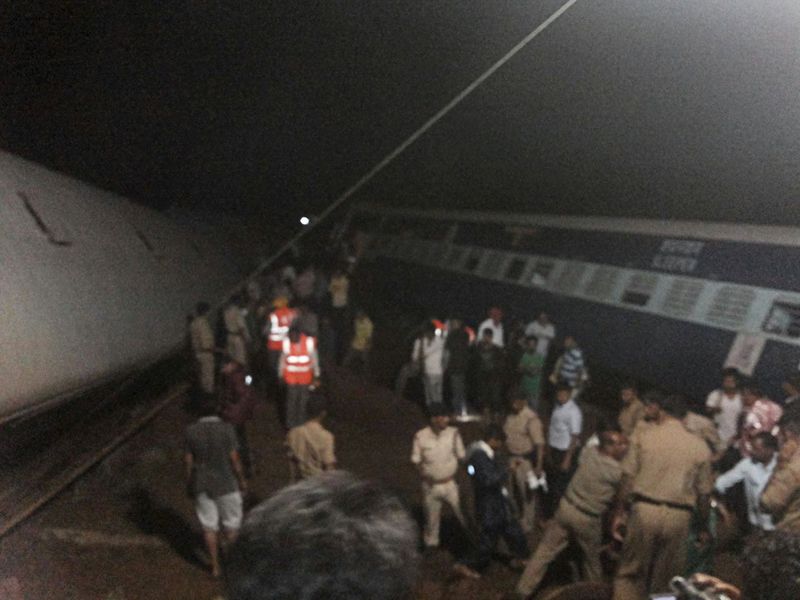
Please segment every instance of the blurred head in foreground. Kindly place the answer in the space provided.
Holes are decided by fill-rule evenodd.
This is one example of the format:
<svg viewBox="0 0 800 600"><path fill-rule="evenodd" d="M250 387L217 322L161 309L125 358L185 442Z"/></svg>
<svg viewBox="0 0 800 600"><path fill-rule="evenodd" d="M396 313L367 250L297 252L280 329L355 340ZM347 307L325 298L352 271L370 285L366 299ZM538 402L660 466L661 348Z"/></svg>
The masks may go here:
<svg viewBox="0 0 800 600"><path fill-rule="evenodd" d="M258 506L248 516L226 562L226 581L230 600L317 600L343 598L358 600L403 600L409 598L416 579L418 564L418 530L400 500L373 483L361 481L347 472L335 471L286 487Z"/></svg>

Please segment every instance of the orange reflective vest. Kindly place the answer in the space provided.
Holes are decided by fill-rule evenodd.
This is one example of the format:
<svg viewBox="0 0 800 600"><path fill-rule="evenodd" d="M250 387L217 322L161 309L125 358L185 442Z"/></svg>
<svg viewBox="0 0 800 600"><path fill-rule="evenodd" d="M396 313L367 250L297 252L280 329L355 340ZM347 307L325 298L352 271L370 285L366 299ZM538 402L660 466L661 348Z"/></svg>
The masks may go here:
<svg viewBox="0 0 800 600"><path fill-rule="evenodd" d="M284 359L283 376L284 382L288 385L310 385L313 381L314 377L312 356L315 348L315 341L313 337L301 334L298 342L294 343L288 338L284 339L282 344Z"/></svg>
<svg viewBox="0 0 800 600"><path fill-rule="evenodd" d="M271 312L269 316L270 326L267 342L267 350L282 351L283 347L283 342L287 337L288 331L292 323L296 316L296 312L293 308L283 307Z"/></svg>

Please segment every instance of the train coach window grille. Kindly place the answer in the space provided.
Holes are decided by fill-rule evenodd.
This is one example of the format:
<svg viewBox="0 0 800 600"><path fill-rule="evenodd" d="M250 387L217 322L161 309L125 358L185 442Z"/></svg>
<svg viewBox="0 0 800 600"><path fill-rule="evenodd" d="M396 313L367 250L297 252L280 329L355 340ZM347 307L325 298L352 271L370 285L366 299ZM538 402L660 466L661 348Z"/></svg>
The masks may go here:
<svg viewBox="0 0 800 600"><path fill-rule="evenodd" d="M601 266L596 268L587 284L585 292L587 296L602 300L609 300L615 288L620 275L620 269L613 267Z"/></svg>
<svg viewBox="0 0 800 600"><path fill-rule="evenodd" d="M449 251L446 257L446 260L443 265L444 266L455 269L459 268L466 254L466 249L459 246L452 246Z"/></svg>
<svg viewBox="0 0 800 600"><path fill-rule="evenodd" d="M473 250L468 257L464 267L465 270L469 272L474 272L478 266L480 262L482 256L481 252L477 250Z"/></svg>
<svg viewBox="0 0 800 600"><path fill-rule="evenodd" d="M503 277L507 280L515 282L519 280L523 273L527 263L527 259L517 258L513 258L508 264Z"/></svg>
<svg viewBox="0 0 800 600"><path fill-rule="evenodd" d="M500 275L500 269L505 255L501 252L495 251L490 251L482 267L482 274L487 277L496 277Z"/></svg>
<svg viewBox="0 0 800 600"><path fill-rule="evenodd" d="M763 324L763 330L768 333L793 338L800 338L800 302L792 302L781 300L777 300L773 304Z"/></svg>
<svg viewBox="0 0 800 600"><path fill-rule="evenodd" d="M658 281L658 275L647 273L634 273L631 277L627 284L622 297L622 303L638 306L645 306L648 302L654 291Z"/></svg>
<svg viewBox="0 0 800 600"><path fill-rule="evenodd" d="M69 237L65 232L57 230L52 220L45 220L29 195L23 191L18 191L17 195L20 199L24 207L41 233L46 237L49 243L59 246L71 246L72 242Z"/></svg>
<svg viewBox="0 0 800 600"><path fill-rule="evenodd" d="M553 287L559 292L566 294L575 293L579 287L583 276L587 268L586 264L574 262L565 262L563 267L555 280Z"/></svg>
<svg viewBox="0 0 800 600"><path fill-rule="evenodd" d="M702 281L689 279L675 279L666 294L662 308L663 313L675 317L687 318L691 316L703 290L704 285Z"/></svg>
<svg viewBox="0 0 800 600"><path fill-rule="evenodd" d="M538 259L533 270L531 277L531 282L533 285L542 286L546 285L552 272L555 267L555 261L548 259Z"/></svg>
<svg viewBox="0 0 800 600"><path fill-rule="evenodd" d="M710 308L706 317L709 322L726 328L737 329L742 328L746 320L750 307L755 299L756 295L752 289L726 285L720 288L715 295Z"/></svg>

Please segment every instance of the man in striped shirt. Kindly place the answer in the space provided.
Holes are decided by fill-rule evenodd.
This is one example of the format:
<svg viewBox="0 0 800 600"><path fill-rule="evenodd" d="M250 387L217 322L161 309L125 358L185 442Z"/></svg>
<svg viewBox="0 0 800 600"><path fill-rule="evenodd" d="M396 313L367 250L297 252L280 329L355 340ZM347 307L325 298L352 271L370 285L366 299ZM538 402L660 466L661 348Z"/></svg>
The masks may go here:
<svg viewBox="0 0 800 600"><path fill-rule="evenodd" d="M572 336L566 336L564 340L564 351L556 364L555 370L551 376L551 382L554 384L561 382L568 384L571 388L579 388L585 379L585 364L582 350L578 346L576 339Z"/></svg>

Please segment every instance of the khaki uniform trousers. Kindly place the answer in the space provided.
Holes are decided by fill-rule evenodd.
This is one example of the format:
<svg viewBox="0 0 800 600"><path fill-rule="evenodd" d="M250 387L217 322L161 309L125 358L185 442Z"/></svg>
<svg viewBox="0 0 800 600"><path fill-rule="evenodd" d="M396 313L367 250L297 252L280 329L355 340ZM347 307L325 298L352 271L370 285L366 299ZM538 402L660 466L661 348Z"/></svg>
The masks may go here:
<svg viewBox="0 0 800 600"><path fill-rule="evenodd" d="M246 344L244 338L239 334L234 334L228 333L227 337L226 348L227 352L231 359L236 361L245 367L249 365L248 361Z"/></svg>
<svg viewBox="0 0 800 600"><path fill-rule="evenodd" d="M627 525L627 532L623 546L620 563L614 582L613 600L640 600L649 594L669 590L669 580L676 575L682 575L686 565L687 541L692 513L686 510L638 502L634 502Z"/></svg>
<svg viewBox="0 0 800 600"><path fill-rule="evenodd" d="M527 596L533 593L545 575L548 567L568 545L571 539L575 540L583 553L583 569L585 579L589 581L601 581L603 576L600 555L602 540L602 524L601 517L593 517L580 511L563 498L554 517L545 528L542 538L533 555L529 560L516 588L517 593Z"/></svg>
<svg viewBox="0 0 800 600"><path fill-rule="evenodd" d="M442 504L447 503L461 524L466 527L466 522L460 507L459 490L456 481L452 479L446 482L431 484L423 481L422 485L423 505L425 516L425 525L423 533L423 541L426 546L438 546Z"/></svg>
<svg viewBox="0 0 800 600"><path fill-rule="evenodd" d="M527 477L528 473L534 469L530 460L523 458L515 457L511 459L519 464L510 470L510 488L512 491L513 502L518 512L518 516L521 528L526 533L531 532L534 528L536 500L535 493L528 488Z"/></svg>
<svg viewBox="0 0 800 600"><path fill-rule="evenodd" d="M197 364L199 384L203 391L210 394L214 392L215 374L215 361L213 352L202 352L195 354Z"/></svg>

